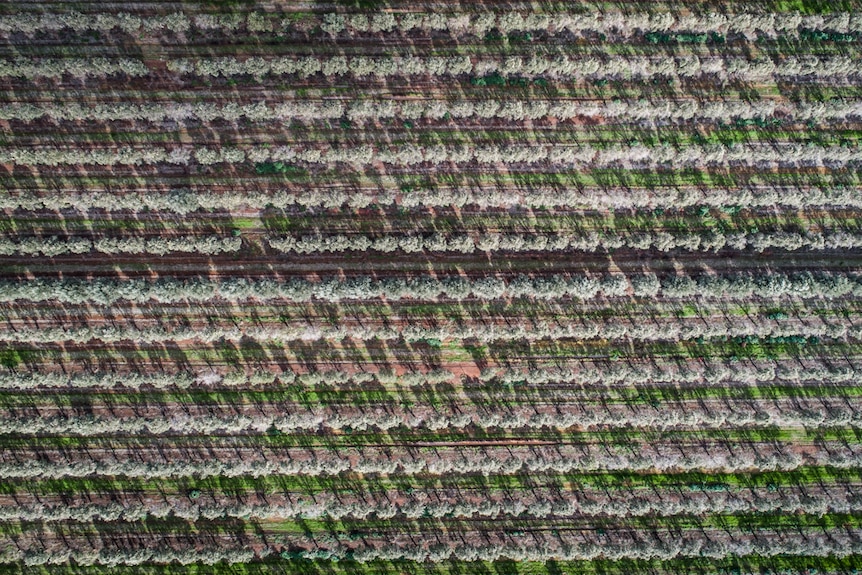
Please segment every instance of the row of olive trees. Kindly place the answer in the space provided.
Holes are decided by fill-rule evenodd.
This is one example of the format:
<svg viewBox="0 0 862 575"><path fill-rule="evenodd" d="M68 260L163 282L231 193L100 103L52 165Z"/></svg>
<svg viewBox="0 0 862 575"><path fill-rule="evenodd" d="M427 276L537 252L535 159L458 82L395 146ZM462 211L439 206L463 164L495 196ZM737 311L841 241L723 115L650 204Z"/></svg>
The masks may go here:
<svg viewBox="0 0 862 575"><path fill-rule="evenodd" d="M827 14L774 13L684 14L665 12L656 13L611 11L587 14L559 13L520 13L509 10L490 13L403 13L381 12L369 15L361 13L350 14L330 13L309 16L305 26L317 25L331 35L391 32L408 33L412 31L446 31L454 35L483 36L495 29L504 34L515 32L540 32L552 35L568 32L575 34L592 33L613 34L628 38L646 31L705 33L713 32L718 34L741 33L754 40L758 34L772 37L796 35L800 29L823 29L845 34L862 31L862 14L839 12ZM274 32L292 24L290 14L279 12L264 12L209 14L175 12L170 14L141 16L125 12L112 14L70 11L61 13L20 13L0 16L0 33L18 32L32 35L39 31L71 30L77 32L95 30L105 32L117 29L129 34L163 32L188 33L196 30L216 30L225 33L245 32L249 33Z"/></svg>
<svg viewBox="0 0 862 575"><path fill-rule="evenodd" d="M552 383L566 382L573 385L636 386L664 385L671 384L703 385L707 388L724 384L740 384L748 386L787 384L804 387L808 385L840 386L852 383L859 377L860 371L850 366L837 366L815 361L808 362L803 366L785 363L757 365L735 363L727 364L706 360L702 362L687 364L683 367L668 363L655 365L620 362L605 366L592 365L575 370L567 368L552 368L520 370L505 368L485 368L478 379L485 383L524 383L536 386Z"/></svg>
<svg viewBox="0 0 862 575"><path fill-rule="evenodd" d="M184 459L174 459L166 452L127 447L82 454L75 451L41 450L41 459L27 456L26 460L0 462L0 479L26 479L101 476L114 476L149 479L193 476L260 477L270 475L332 476L348 472L366 474L427 474L436 475L469 474L491 475L529 473L613 472L618 471L677 473L696 471L706 473L736 473L759 469L765 471L791 471L803 466L831 466L837 469L854 469L862 465L862 451L850 444L827 440L803 454L794 451L789 444L777 441L748 443L711 441L707 444L693 443L680 444L678 439L640 444L640 449L632 451L630 443L622 445L593 443L563 444L547 449L542 446L516 444L476 448L440 446L433 451L421 451L404 447L393 448L365 445L355 448L321 448L313 451L306 447L284 448L277 458L251 447L223 449L203 448L198 457L190 447L184 451ZM129 449L137 450L135 456L130 458Z"/></svg>
<svg viewBox="0 0 862 575"><path fill-rule="evenodd" d="M175 549L164 547L150 549L124 550L95 549L79 550L68 549L45 551L36 549L24 551L16 547L8 547L0 556L0 563L19 563L29 567L74 563L83 566L98 566L116 567L122 565L135 566L143 564L172 564L189 565L202 563L206 565L244 563L267 556L272 552L266 548L258 552L248 549L233 549L222 547Z"/></svg>
<svg viewBox="0 0 862 575"><path fill-rule="evenodd" d="M862 118L862 102L855 100L833 100L822 102L779 103L771 100L749 101L646 100L580 101L538 100L506 100L484 99L478 101L416 100L298 101L267 104L262 101L253 103L177 102L158 103L104 102L89 105L76 102L39 103L16 103L0 105L0 119L32 120L44 117L57 121L142 121L159 122L197 119L206 122L218 119L233 121L244 119L256 122L330 120L345 117L354 122L373 122L395 118L408 120L475 119L498 119L518 121L552 118L563 120L584 117L623 122L647 121L665 123L669 122L764 119L772 117L779 111L787 121L852 121Z"/></svg>
<svg viewBox="0 0 862 575"><path fill-rule="evenodd" d="M519 319L502 324L443 321L432 327L401 322L392 326L343 324L337 326L321 325L273 325L262 327L167 327L129 328L113 326L87 327L18 327L0 332L0 341L23 343L75 342L84 343L97 341L112 343L128 341L158 343L193 340L210 344L221 341L284 341L356 340L459 341L474 339L484 343L515 340L532 341L566 339L586 340L685 341L701 338L709 340L744 337L764 338L779 337L827 338L841 340L856 340L862 337L862 325L816 321L753 322L746 319L715 321L707 317L675 318L625 324L615 318L563 323Z"/></svg>
<svg viewBox="0 0 862 575"><path fill-rule="evenodd" d="M583 234L559 233L530 233L433 234L410 233L379 236L341 235L266 236L265 240L274 250L305 254L326 252L371 251L416 253L430 251L470 253L500 251L597 251L623 248L668 251L679 249L694 251L717 251L727 247L736 250L750 249L760 252L772 247L789 250L808 249L815 250L857 248L862 242L860 236L842 231L822 233L775 232L765 233L724 233L709 231L701 234L657 232L616 233L591 231ZM111 254L122 253L151 253L162 254L173 251L194 252L210 254L238 251L242 239L235 237L206 236L101 238L94 241L85 237L50 237L0 238L0 255L44 255L79 254L94 251Z"/></svg>
<svg viewBox="0 0 862 575"><path fill-rule="evenodd" d="M708 206L719 208L730 206L766 207L783 206L803 209L812 207L839 206L862 208L862 196L850 187L775 186L731 188L662 187L653 189L635 188L623 191L616 188L568 187L559 190L537 189L521 193L516 190L448 188L412 190L398 200L399 205L406 207L443 207L475 205L481 208L524 206L534 208L563 207L581 207L598 210L619 209L677 209L695 206ZM247 209L264 210L267 206L286 207L292 206L342 208L365 208L373 204L387 206L395 203L395 192L371 194L327 188L303 188L301 193L277 190L270 192L250 191L242 193L230 192L218 193L177 190L169 193L149 192L127 192L123 193L66 191L61 193L24 191L0 195L0 209L16 210L73 209L87 213L93 209L139 211L143 210L171 212L183 215L200 210L243 211Z"/></svg>
<svg viewBox="0 0 862 575"><path fill-rule="evenodd" d="M371 16L363 14L339 14L329 13L322 16L322 29L331 35L371 33L397 31L403 33L416 29L426 31L447 31L456 35L468 34L482 36L495 29L504 34L515 32L541 32L553 35L566 32L580 34L587 32L619 35L625 37L637 36L644 31L681 31L704 34L710 32L721 34L740 33L754 40L758 34L771 37L796 35L800 29L824 29L845 33L862 31L862 14L839 12L823 15L803 15L797 12L777 13L733 13L685 14L666 12L659 13L606 11L587 14L557 13L550 14L509 12L470 14L425 14L421 13L395 14L384 13Z"/></svg>
<svg viewBox="0 0 862 575"><path fill-rule="evenodd" d="M505 560L541 562L554 561L609 561L632 560L667 561L684 558L694 561L702 561L706 558L721 560L731 557L748 557L754 555L763 558L782 556L786 558L798 556L839 557L854 556L862 550L862 544L848 532L833 529L815 535L801 530L791 532L777 529L758 529L756 538L746 536L740 531L703 528L670 532L664 540L656 539L651 532L644 531L644 536L617 542L609 542L605 534L578 530L577 540L569 531L562 531L551 540L545 539L539 544L535 532L517 537L510 534L510 540L485 546L466 543L461 538L451 537L429 548L418 546L405 542L401 544L379 543L377 547L366 547L352 551L350 557L361 562L385 560L409 560L419 562L444 562L454 559L464 561L501 561ZM316 550L302 555L310 558L319 558ZM327 551L336 556L346 556L337 552ZM615 537L622 538L615 530Z"/></svg>
<svg viewBox="0 0 862 575"><path fill-rule="evenodd" d="M561 561L609 561L632 560L667 561L684 558L701 563L706 560L724 560L728 557L758 557L764 560L780 555L785 559L797 557L848 557L861 553L862 544L846 531L832 529L814 534L801 530L758 529L758 537L747 537L742 531L710 528L666 532L664 538L657 536L656 531L614 531L610 542L605 532L576 530L577 536L566 530L551 537L540 531L506 535L506 539L484 545L465 541L462 533L439 535L435 544L418 546L415 538L392 543L391 539L363 538L363 544L347 546L333 536L323 533L287 537L293 550L281 555L313 561L349 559L360 562L411 561L424 564L456 560L467 562L525 561L536 562ZM44 551L34 545L32 549L23 550L12 548L0 556L2 562L19 562L31 567L70 562L84 566L98 565L115 567L120 565L217 563L232 564L262 559L275 551L266 546L262 551L205 546L199 549L80 550Z"/></svg>
<svg viewBox="0 0 862 575"><path fill-rule="evenodd" d="M533 146L484 144L459 146L434 145L422 146L409 144L390 149L361 145L353 147L256 147L245 149L233 147L196 147L101 149L44 148L38 149L8 148L0 151L0 163L53 166L86 164L107 165L176 164L187 165L193 161L202 165L225 163L280 161L325 165L346 164L356 169L378 163L401 166L479 163L484 164L525 164L548 163L573 169L608 168L634 169L724 167L730 169L745 167L827 167L835 169L855 166L862 158L862 151L845 146L786 143L766 143L690 145L678 148L667 144L657 146L612 144L601 148L584 144L557 144Z"/></svg>
<svg viewBox="0 0 862 575"><path fill-rule="evenodd" d="M258 122L271 122L275 120L323 120L341 118L345 113L346 105L339 102L315 102L293 101L271 104L262 101L243 105L233 102L222 104L210 102L167 102L158 104L125 102L102 102L92 105L87 105L76 102L64 102L35 104L22 102L0 106L0 119L15 119L27 121L45 117L58 121L146 121L155 122L197 119L206 122L218 119L236 121L242 118Z"/></svg>
<svg viewBox="0 0 862 575"><path fill-rule="evenodd" d="M104 76L119 74L135 77L144 76L150 73L143 61L125 58L111 60L100 57L93 58L70 58L56 59L42 58L37 60L21 58L13 60L0 59L0 76L23 77L31 80L41 78L60 78L65 75L81 78Z"/></svg>
<svg viewBox="0 0 862 575"><path fill-rule="evenodd" d="M59 13L30 13L22 12L3 15L0 19L0 33L7 34L17 32L32 35L37 32L71 30L76 32L95 31L106 32L117 29L129 34L167 30L177 33L189 31L195 18L193 15L191 21L185 13L177 12L161 15L140 16L126 12L108 13L104 12L86 13L70 10ZM199 16L205 18L205 14Z"/></svg>
<svg viewBox="0 0 862 575"><path fill-rule="evenodd" d="M540 412L523 406L502 411L482 409L440 410L431 413L415 413L398 408L383 412L380 405L371 412L352 413L348 410L304 409L283 416L255 414L207 415L188 415L164 408L159 417L141 416L130 417L80 416L62 414L33 417L0 417L0 433L91 436L118 434L180 434L211 435L217 432L233 434L252 432L260 434L274 428L283 433L311 432L322 429L367 431L372 430L385 432L394 429L454 430L472 426L483 430L570 429L575 427L587 429L606 429L621 428L638 430L671 429L732 429L767 426L816 429L862 425L862 413L826 399L821 406L777 400L771 403L767 401L735 402L731 410L717 406L689 405L682 408L672 405L658 409L637 404L612 409L563 405L555 412Z"/></svg>
<svg viewBox="0 0 862 575"><path fill-rule="evenodd" d="M189 163L192 157L193 150L177 147L171 149L150 147L144 148L123 147L107 149L69 148L6 148L0 151L0 163L5 163L21 165L42 165L49 166L91 164L105 166L155 164L167 163L184 165Z"/></svg>
<svg viewBox="0 0 862 575"><path fill-rule="evenodd" d="M505 539L484 545L465 541L463 534L438 534L436 544L417 545L415 538L394 542L377 538L363 538L363 544L347 546L333 536L323 533L287 537L294 551L282 555L314 561L348 559L362 563L407 560L425 564L446 562L454 560L469 562L516 561L544 562L553 561L605 561L636 560L665 561L683 558L701 562L707 559L723 560L729 557L797 557L845 557L857 555L862 551L862 544L846 530L831 529L814 534L801 530L759 529L757 538L747 537L741 531L710 528L665 532L664 540L653 531L614 531L611 542L604 533L578 530L576 536L566 530L551 537L540 532L508 534ZM0 562L21 564L35 568L41 565L74 563L83 566L123 566L202 563L207 565L244 563L265 558L276 551L267 547L261 549L203 546L199 548L177 549L168 548L127 550L97 549L69 549L45 551L40 544L31 543L23 549L11 547L0 555Z"/></svg>
<svg viewBox="0 0 862 575"><path fill-rule="evenodd" d="M144 253L162 255L172 252L194 253L211 255L234 252L240 249L242 241L240 237L196 236L166 237L152 237L104 238L93 240L85 238L73 237L60 239L55 236L41 238L37 237L11 239L7 238L0 238L0 255L53 256L97 252L107 254L117 254L121 253L136 254Z"/></svg>
<svg viewBox="0 0 862 575"><path fill-rule="evenodd" d="M565 492L559 496L543 493L512 497L512 492L485 493L488 500L480 502L441 492L384 492L381 498L348 501L317 493L313 501L301 501L282 498L267 504L244 503L236 500L189 503L187 495L168 496L161 502L136 503L88 503L69 505L54 505L38 503L0 507L0 520L49 522L74 521L136 521L173 516L189 521L231 518L248 520L309 519L382 519L403 518L415 520L423 517L446 518L494 518L509 519L517 517L541 518L602 515L615 518L685 515L763 513L802 513L818 515L829 513L855 513L860 511L859 497L850 490L806 490L790 486L775 495L764 488L708 493L692 490L678 498L676 490L650 490L638 496L619 497L608 491L581 489L576 497Z"/></svg>
<svg viewBox="0 0 862 575"><path fill-rule="evenodd" d="M407 279L398 277L375 279L367 276L313 281L295 278L288 281L229 279L220 281L160 279L149 281L134 279L119 281L98 278L87 282L75 279L14 281L0 281L0 302L43 301L78 304L89 303L109 305L120 301L173 303L182 301L203 302L217 298L234 301L286 299L299 302L386 298L390 300L444 298L459 300L471 298L491 299L523 297L550 300L565 297L584 299L627 296L677 298L702 298L735 299L793 297L812 299L862 295L862 276L854 273L832 272L800 272L791 274L776 273L690 276L686 275L666 276L660 279L654 274L639 274L628 276L621 274L530 277L521 275L507 281L493 276L471 279L452 276L440 279L426 276Z"/></svg>
<svg viewBox="0 0 862 575"><path fill-rule="evenodd" d="M535 55L525 59L519 56L491 59L465 56L393 57L340 56L324 57L292 57L266 58L255 56L242 60L232 57L222 57L168 60L167 68L174 73L213 77L220 76L250 75L259 78L269 75L328 76L374 76L378 77L423 75L446 76L466 74L483 75L494 74L575 79L605 79L618 77L648 79L657 77L696 78L707 75L721 79L748 82L772 81L776 78L849 79L858 75L862 69L862 64L848 56L790 56L774 60L767 58L754 59L697 55L657 58L642 56L623 56L609 54L607 58L588 56L561 55L553 58ZM26 60L19 60L0 69L4 75L23 75L15 73L16 65L28 70L35 65L34 73L39 71L38 65Z"/></svg>
<svg viewBox="0 0 862 575"><path fill-rule="evenodd" d="M70 374L54 373L0 373L0 389L6 390L53 389L125 389L133 390L153 388L164 390L198 388L255 388L272 384L285 385L297 384L310 387L323 384L330 385L359 385L376 382L382 385L416 387L433 385L452 381L456 376L448 370L439 369L423 372L398 373L391 370L383 370L376 372L350 372L334 370L322 370L308 373L284 372L274 373L263 371L217 373L213 372L194 373L190 372L166 373L115 373L103 372Z"/></svg>
<svg viewBox="0 0 862 575"><path fill-rule="evenodd" d="M826 233L771 232L767 233L724 233L713 231L698 233L640 232L628 234L592 232L581 234L559 233L550 234L480 233L475 235L411 234L384 235L376 237L343 234L266 237L267 242L274 250L304 254L325 252L368 251L419 253L424 252L455 252L466 253L504 251L515 252L550 251L598 251L624 248L645 250L654 249L665 252L679 249L691 251L717 251L727 248L737 250L750 249L757 252L777 248L787 250L857 249L862 246L862 236L841 231Z"/></svg>
<svg viewBox="0 0 862 575"><path fill-rule="evenodd" d="M533 56L526 60L516 55L500 59L478 59L474 61L469 56L439 57L374 58L362 56L304 57L266 59L256 56L241 60L229 57L168 60L167 68L174 73L213 77L220 76L250 75L259 78L269 75L296 75L307 77L319 74L326 76L372 76L421 75L444 76L467 74L485 75L493 73L524 76L543 76L572 79L596 79L621 77L647 79L659 77L694 78L712 74L723 80L754 82L772 81L776 78L853 79L862 71L862 64L847 56L789 56L780 60L687 56L656 58L617 55L607 60L594 57L561 56L553 58ZM40 59L17 58L13 60L0 60L0 76L29 78L60 78L67 75L83 78L119 74L142 77L150 72L141 60L96 58Z"/></svg>
<svg viewBox="0 0 862 575"><path fill-rule="evenodd" d="M772 186L729 188L660 187L649 189L635 187L630 189L608 188L604 189L568 187L552 190L542 189L519 192L515 190L456 189L452 188L413 190L400 198L399 204L406 207L468 206L475 205L481 208L527 206L535 208L564 207L581 207L600 210L633 209L677 209L695 206L709 206L719 208L730 206L767 207L783 206L797 208L836 206L862 207L862 198L853 187L840 186L816 188L807 186L794 187L777 185ZM371 204L388 205L394 202L391 195L374 196L333 191L318 194L313 191L306 196L277 196L288 205L338 207L347 206L361 208ZM34 197L31 204L36 209L44 202ZM256 205L255 200L249 199L247 204ZM19 200L9 199L16 206ZM89 204L82 200L82 206Z"/></svg>
<svg viewBox="0 0 862 575"><path fill-rule="evenodd" d="M827 364L816 360L807 360L805 365L781 363L754 366L742 363L725 364L706 360L684 366L655 360L652 364L631 364L627 362L615 362L608 365L592 364L575 369L548 368L531 370L488 368L483 370L479 379L482 383L526 383L539 386L549 383L566 383L576 386L642 386L676 384L719 386L724 384L747 385L809 385L840 386L855 382L861 372L852 367ZM391 371L349 373L344 371L323 370L309 373L231 372L222 374L214 372L200 373L188 372L143 374L134 372L121 374L105 372L68 374L56 373L0 373L0 390L57 389L114 390L214 388L225 389L267 386L277 381L282 385L298 384L310 387L322 384L342 386L377 382L387 386L422 387L452 382L457 378L453 372L440 369L428 372L398 373Z"/></svg>

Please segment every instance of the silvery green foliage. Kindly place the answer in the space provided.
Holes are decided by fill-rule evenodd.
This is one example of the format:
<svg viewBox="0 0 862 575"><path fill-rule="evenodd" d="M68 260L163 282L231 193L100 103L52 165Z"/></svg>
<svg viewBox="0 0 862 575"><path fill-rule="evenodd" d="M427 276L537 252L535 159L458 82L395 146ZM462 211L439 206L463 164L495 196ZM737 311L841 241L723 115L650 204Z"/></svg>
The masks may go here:
<svg viewBox="0 0 862 575"><path fill-rule="evenodd" d="M46 407L38 417L0 417L0 433L66 435L87 436L111 434L176 434L211 435L215 433L264 433L271 428L286 433L311 432L322 430L356 430L427 429L433 431L471 427L482 429L533 430L551 429L562 430L573 428L594 429L621 427L645 430L745 428L767 426L814 429L837 428L862 425L862 413L836 399L821 399L817 401L778 400L770 401L759 400L727 410L719 401L688 402L656 408L648 405L613 405L603 407L563 404L556 409L516 406L500 409L469 405L454 411L446 406L404 409L391 405L368 408L334 408L320 406L298 407L283 413L265 413L261 410L247 410L232 414L227 409L215 414L177 412L175 407L165 406L159 416L139 416L124 418L71 415L63 408Z"/></svg>
<svg viewBox="0 0 862 575"><path fill-rule="evenodd" d="M579 514L585 516L605 515L618 518L635 517L659 513L670 515L714 513L721 514L761 512L840 513L851 513L859 509L858 497L853 493L807 487L785 488L779 495L761 487L708 493L694 491L681 499L675 498L671 490L652 491L622 501L605 491L584 489L577 494L548 492L539 488L517 500L494 494L481 503L474 497L462 497L439 490L411 492L387 490L367 499L351 500L325 493L316 494L314 501L297 501L288 497L270 496L270 504L249 504L230 497L213 497L214 501L190 503L185 496L165 494L158 500L142 504L136 499L105 503L92 502L71 496L68 506L37 503L0 507L0 519L53 522L70 520L137 521L149 518L164 518L171 514L189 521L227 517L264 520L283 519L344 519L446 517L469 518L473 517L496 518L525 516L539 518Z"/></svg>
<svg viewBox="0 0 862 575"><path fill-rule="evenodd" d="M862 151L840 146L821 146L790 143L771 144L754 143L742 145L694 145L678 149L669 145L655 146L614 144L600 149L584 144L569 144L528 146L521 145L447 146L405 146L375 149L367 145L347 148L337 147L252 147L248 148L226 147L218 150L204 147L144 148L115 150L42 148L10 148L0 151L0 162L19 165L48 166L81 164L112 165L133 165L166 163L186 165L193 156L197 164L242 163L249 154L257 161L278 161L330 166L345 164L353 169L377 163L404 166L472 163L513 165L546 163L580 169L593 168L611 168L640 169L660 166L669 163L678 167L728 166L775 167L807 167L827 165L834 168L856 166L862 159Z"/></svg>
<svg viewBox="0 0 862 575"><path fill-rule="evenodd" d="M102 238L95 240L74 237L60 239L55 236L44 238L19 238L15 240L0 238L0 254L37 256L42 255L50 257L62 255L88 253L92 251L109 254L126 253L148 253L162 255L173 252L216 254L234 252L240 249L242 240L238 237L223 238L216 236L191 236L146 238L142 237L114 238Z"/></svg>
<svg viewBox="0 0 862 575"><path fill-rule="evenodd" d="M756 366L736 363L728 365L708 361L682 366L661 363L633 366L625 362L612 363L608 366L595 364L574 369L513 370L488 368L482 371L480 381L498 381L504 383L525 382L535 386L551 382L567 382L579 385L658 384L693 383L720 384L731 382L743 385L750 385L778 383L797 386L813 383L828 385L843 385L855 381L860 373L852 367L831 365L809 360L802 365L781 363ZM186 372L141 375L137 373L80 373L69 375L57 373L0 373L0 389L151 389L226 388L267 386L277 381L282 385L298 383L308 387L323 383L339 385L375 382L389 386L421 387L456 380L455 374L446 370L398 374L390 371L349 373L341 371L324 370L310 373L231 372L227 373L207 372L196 373Z"/></svg>
<svg viewBox="0 0 862 575"><path fill-rule="evenodd" d="M310 101L269 103L262 101L253 103L171 102L161 104L101 102L91 106L77 102L47 103L17 103L0 105L0 118L28 121L43 117L58 121L95 120L105 122L124 120L137 120L153 122L196 120L207 122L216 119L235 121L241 118L256 122L289 121L299 120L309 122L346 117L353 122L373 122L393 118L438 121L447 116L456 119L500 119L516 122L546 118L565 120L586 116L608 120L660 123L738 119L757 119L774 118L777 112L791 121L853 121L862 117L862 103L854 100L832 100L824 102L777 103L772 101L745 102L741 101L717 102L675 101L668 100L560 101L553 100L501 101L489 99L480 101L407 100Z"/></svg>
<svg viewBox="0 0 862 575"><path fill-rule="evenodd" d="M264 371L219 373L215 372L189 372L146 374L132 373L80 373L69 375L58 373L0 373L0 389L104 389L143 389L236 388L265 386L275 384L281 385L298 384L310 387L321 384L340 385L378 382L382 385L389 385L415 387L450 382L456 377L453 373L445 370L434 370L426 372L396 373L392 371L364 372L351 373L342 371L324 370L315 372L303 373L286 372L272 373Z"/></svg>
<svg viewBox="0 0 862 575"><path fill-rule="evenodd" d="M144 76L148 74L149 70L142 61L130 59L111 60L104 58L94 58L86 59L66 58L57 60L51 59L43 59L35 60L20 58L13 60L0 60L0 76L17 77L23 77L28 79L49 78L60 78L65 75L81 78L122 74L134 77Z"/></svg>
<svg viewBox="0 0 862 575"><path fill-rule="evenodd" d="M862 197L849 187L837 186L830 189L776 186L735 189L711 188L707 191L696 188L645 190L632 189L623 194L613 190L593 189L535 190L526 195L490 190L455 190L451 189L415 190L403 195L397 205L392 194L373 195L353 192L308 190L298 193L283 191L212 194L180 189L168 193L156 192L149 193L129 192L121 195L105 192L83 192L72 190L58 194L37 194L27 191L0 194L0 208L33 210L74 208L85 213L93 209L138 211L144 209L177 213L183 215L199 210L222 210L263 209L268 205L283 206L364 208L372 204L411 207L463 206L474 205L481 208L522 206L537 207L584 207L590 209L626 209L681 208L695 206L723 207L733 205L752 207L784 206L798 208L833 206L862 207ZM708 249L728 243L728 238L720 234L701 235L701 245ZM265 161L270 157L271 151L247 150L246 155L250 161ZM632 245L648 245L653 243L653 234L631 237ZM365 152L361 150L350 157L359 164L365 161ZM830 236L837 238L845 237L841 232L830 232ZM493 242L493 236L486 236L485 241ZM733 235L730 242L739 241Z"/></svg>
<svg viewBox="0 0 862 575"><path fill-rule="evenodd" d="M659 59L643 56L614 56L610 59L562 55L551 58L533 57L526 61L519 57L474 59L467 56L391 57L342 56L322 57L310 56L265 58L254 56L242 60L232 57L218 57L171 60L167 62L168 69L174 73L226 77L247 74L259 78L269 75L295 75L306 77L321 73L327 76L385 77L396 75L421 75L444 76L465 74L486 75L495 73L533 77L544 76L559 79L653 78L658 76L685 79L710 75L723 81L732 80L757 82L805 76L813 79L840 78L852 79L862 71L862 65L847 56L789 56L778 61L767 58L754 59L712 56L682 56ZM17 68L0 69L2 75L16 75L11 71L26 70L29 75L56 75L55 69L48 67L44 73L38 64L18 61Z"/></svg>
<svg viewBox="0 0 862 575"><path fill-rule="evenodd" d="M631 470L643 472L682 472L691 471L731 473L758 468L768 471L789 471L808 465L853 469L862 464L862 454L854 446L826 440L822 445L805 456L788 450L785 444L737 444L725 442L707 446L688 445L685 453L680 453L679 446L670 442L655 442L634 453L627 446L597 445L564 445L553 448L539 446L441 447L434 453L412 450L405 447L386 448L365 446L361 448L345 447L311 456L305 448L286 448L278 458L266 458L259 447L211 450L199 458L190 455L188 461L166 460L164 455L155 450L146 450L143 454L149 461L129 460L127 450L103 451L83 455L75 452L51 452L51 459L0 463L0 477L24 479L46 477L84 477L94 474L147 478L221 475L234 477L246 475L256 477L275 474L319 476L337 475L346 471L358 473L392 473L444 475L454 473L478 473L484 475L511 474L520 472L557 473Z"/></svg>
<svg viewBox="0 0 862 575"><path fill-rule="evenodd" d="M767 529L758 532L758 538L739 538L721 529L705 528L662 537L638 538L624 532L609 540L592 535L581 535L577 539L566 533L556 537L515 535L484 545L466 543L462 537L445 536L433 546L419 547L407 537L383 540L373 538L358 547L331 535L293 535L282 538L294 549L300 549L298 556L308 560L350 559L362 563L378 560L443 561L454 559L464 561L495 561L506 560L542 562L553 560L569 561L638 559L645 560L668 560L682 558L720 558L758 554L764 556L811 554L821 556L844 556L858 554L862 549L862 545L845 531L831 530L815 534ZM31 544L31 548L8 550L2 557L8 561L19 561L28 566L34 566L72 561L81 566L100 565L107 566L178 563L184 565L198 562L211 565L221 562L228 564L243 563L268 556L275 551L268 547L258 552L247 549L204 547L199 550L113 550L109 548L48 552Z"/></svg>
<svg viewBox="0 0 862 575"><path fill-rule="evenodd" d="M86 327L48 327L44 328L14 327L0 334L0 341L38 343L65 341L80 343L98 341L109 343L128 341L159 343L190 340L211 344L222 341L293 341L394 340L421 341L432 339L441 341L474 339L484 343L509 340L575 339L584 341L595 339L647 341L685 341L699 338L724 340L733 337L751 337L762 338L795 336L854 340L862 337L862 326L847 326L841 323L784 321L779 324L738 319L706 322L699 318L693 320L667 319L628 324L616 318L607 320L583 320L578 323L561 323L538 320L514 322L505 324L442 321L434 327L426 327L406 321L393 326L343 324L335 326L282 325L278 324L244 327L191 327L173 328L157 327L133 328L110 326ZM473 285L472 291L484 299L497 299L507 290L503 281L490 279ZM609 276L600 284L605 297L621 297L627 294L629 285L623 276Z"/></svg>
<svg viewBox="0 0 862 575"><path fill-rule="evenodd" d="M134 165L168 163L173 164L187 164L191 153L189 149L177 148L168 149L162 148L144 148L136 149L130 148L105 150L89 149L81 149L35 148L31 149L9 148L0 151L0 162L21 165L48 166L90 164L105 166L120 165Z"/></svg>
<svg viewBox="0 0 862 575"><path fill-rule="evenodd" d="M564 297L587 299L598 297L617 297L629 292L628 277L620 275L594 276L570 276L554 275L535 277L520 276L507 281L490 276L474 280L444 279L425 277L411 279L389 278L374 280L369 277L354 277L347 280L327 279L320 281L293 279L286 281L231 279L222 281L161 279L153 281L134 280L118 281L99 279L84 282L77 280L33 280L21 282L0 282L0 302L29 301L54 301L66 303L92 303L108 304L120 301L169 303L182 301L201 302L219 298L229 301L288 299L293 301L367 299L384 296L389 299L422 299L478 297L535 297L541 299ZM753 298L799 297L804 299L862 294L862 278L856 274L799 272L794 274L738 274L726 276L701 275L694 277L685 275L667 276L660 280L660 295L667 298ZM546 287L549 281L557 288L549 291Z"/></svg>
<svg viewBox="0 0 862 575"><path fill-rule="evenodd" d="M782 35L797 35L800 29L831 30L841 33L862 32L862 14L839 12L828 14L803 15L796 12L770 14L746 12L719 14L626 13L610 10L599 14L556 13L552 15L503 11L492 13L380 13L371 15L328 13L311 16L324 32L334 36L419 31L447 31L456 36L467 34L481 36L495 28L506 34L513 32L540 32L551 35L568 32L573 34L600 33L631 37L639 30L662 31L688 30L698 33L741 33L753 41L757 34L772 38ZM258 12L229 14L189 14L178 12L165 15L143 16L122 12L111 14L90 14L72 11L61 13L11 14L0 17L0 33L20 32L31 35L38 31L71 30L77 32L96 30L105 32L116 29L128 34L161 32L186 33L193 29L218 31L228 33L246 29L251 32L270 32L277 26L289 26L292 22L279 13Z"/></svg>

